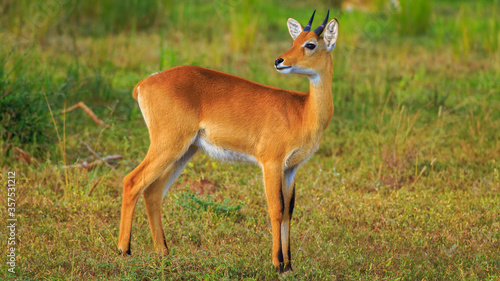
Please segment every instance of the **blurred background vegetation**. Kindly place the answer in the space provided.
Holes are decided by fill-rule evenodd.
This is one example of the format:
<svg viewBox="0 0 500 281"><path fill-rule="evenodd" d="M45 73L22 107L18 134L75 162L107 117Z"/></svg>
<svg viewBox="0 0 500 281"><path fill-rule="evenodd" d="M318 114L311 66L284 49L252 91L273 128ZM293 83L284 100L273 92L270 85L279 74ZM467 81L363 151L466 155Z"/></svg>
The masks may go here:
<svg viewBox="0 0 500 281"><path fill-rule="evenodd" d="M431 68L439 72L428 76L436 78L444 73L439 69L456 62L474 61L477 56L488 61L497 69L500 26L498 12L498 1L438 1L407 0L401 2L398 8L393 8L385 1L346 1L354 7L353 13L341 12L342 1L315 1L294 4L275 1L238 1L234 0L178 2L172 1L118 1L108 0L97 3L90 1L52 0L48 1L3 1L0 19L2 41L0 73L2 86L2 127L0 134L3 141L30 146L28 150L38 154L36 147L44 149L48 143L53 143L53 132L45 127L52 125L47 111L45 99L41 96L42 88L57 108L82 100L101 107L117 104L114 115L120 118L127 116L133 119L138 115L134 102L126 96L135 83L149 73L163 70L176 65L194 64L230 72L262 83L307 91L306 82L296 79L280 78L271 68L273 59L285 50L290 41L284 21L287 17L295 17L305 23L313 9L320 11L331 8L342 23L342 34L336 53L336 88L335 103L342 108L347 95L353 105L377 111L385 102L389 93L394 104L400 104L409 98L415 98L423 102L433 99L435 103L444 102L458 85L439 85L445 88L422 87L420 94L399 96L388 82L392 79L404 80L402 68L410 72L421 71L423 76ZM356 68L363 67L356 59L368 55L373 68L385 74L384 78L378 71L377 78L387 81L373 85L375 91L366 88L358 92L348 88L364 86L356 81L361 75L353 75ZM432 59L413 61L415 52L426 52ZM395 55L404 56L404 60L393 68L390 64Z"/></svg>
<svg viewBox="0 0 500 281"><path fill-rule="evenodd" d="M286 19L291 16L305 25L313 10L317 10L316 26L327 11L340 22L340 34L334 54L333 95L336 115L325 134L318 153L299 173L300 207L292 232L293 248L308 252L297 257L299 279L366 279L496 279L499 275L499 220L500 162L500 4L498 0L456 1L400 0L397 8L385 0L363 1L317 0L292 2L275 0L145 1L5 0L0 5L0 162L3 172L14 168L24 175L19 188L27 194L21 214L32 227L23 229L22 272L29 277L68 276L119 277L116 267L124 269L128 278L153 279L166 272L185 278L204 278L202 272L210 272L209 278L272 278L272 271L261 273L247 264L267 265L269 240L254 237L256 232L267 238L265 206L261 192L247 194L250 187L229 191L233 185L260 185L257 169L241 164L234 166L218 163L199 154L181 176L181 183L208 177L222 187L211 197L203 199L192 194L167 196L166 202L173 208L164 220L173 225L189 220L177 231L191 235L167 234L169 243L186 246L175 252L169 267L144 255L135 263L126 263L112 257L117 229L121 179L142 160L149 143L141 113L131 95L134 85L149 74L180 65L197 65L231 73L263 84L307 92L308 80L301 77L279 75L273 68L273 61L290 47L291 40L286 27ZM114 171L104 166L91 171L59 169L61 165L95 160L87 145L102 156L120 153L124 158ZM227 242L234 248L212 263L201 253L192 260L186 252L219 251L203 248L209 239L200 233L229 240L240 232L242 238ZM76 237L86 250L104 256L104 261L90 260L86 254L67 250L75 232L71 225L87 230ZM109 126L100 128L82 111L62 111L80 101L88 105ZM141 217L137 250L151 245L145 218ZM214 210L241 212L238 216L192 217L192 213ZM200 224L219 222L226 217L235 219L220 233L211 227L199 228ZM253 241L259 254L238 259L230 251L246 256L251 249L241 249L243 241ZM36 165L25 163L13 147L19 147L36 159ZM102 225L87 229L95 220L104 220ZM312 226L315 239L306 239ZM40 246L40 236L51 243ZM379 204L394 204L381 210Z"/></svg>

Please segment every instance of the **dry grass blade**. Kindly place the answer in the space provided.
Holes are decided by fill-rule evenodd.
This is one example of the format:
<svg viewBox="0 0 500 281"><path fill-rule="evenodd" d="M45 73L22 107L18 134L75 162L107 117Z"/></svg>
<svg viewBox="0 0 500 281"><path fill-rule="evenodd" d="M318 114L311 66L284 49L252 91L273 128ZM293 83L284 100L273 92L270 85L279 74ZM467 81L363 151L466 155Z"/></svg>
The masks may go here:
<svg viewBox="0 0 500 281"><path fill-rule="evenodd" d="M99 159L103 159L100 155L91 148L89 144L83 141L79 138L77 137L80 142L86 146L86 147L95 157ZM116 169L111 165L105 160L104 159L104 164L110 168L114 170Z"/></svg>
<svg viewBox="0 0 500 281"><path fill-rule="evenodd" d="M82 101L78 102L78 103L63 111L63 113L66 113L71 111L77 108L80 108L84 110L84 112L92 118L94 122L103 127L109 128L109 125L105 124L102 120L98 118L96 114L84 103Z"/></svg>
<svg viewBox="0 0 500 281"><path fill-rule="evenodd" d="M29 165L33 163L34 163L37 168L39 164L39 163L37 159L30 154L18 147L13 147L14 151L17 153L16 156L19 160L28 164Z"/></svg>
<svg viewBox="0 0 500 281"><path fill-rule="evenodd" d="M83 168L87 170L90 170L94 168L94 167L103 163L107 163L107 161L123 159L121 155L108 155L107 157L101 158L90 163L89 163L86 161L83 162L78 164L70 165L64 165L63 167L64 169L73 168Z"/></svg>

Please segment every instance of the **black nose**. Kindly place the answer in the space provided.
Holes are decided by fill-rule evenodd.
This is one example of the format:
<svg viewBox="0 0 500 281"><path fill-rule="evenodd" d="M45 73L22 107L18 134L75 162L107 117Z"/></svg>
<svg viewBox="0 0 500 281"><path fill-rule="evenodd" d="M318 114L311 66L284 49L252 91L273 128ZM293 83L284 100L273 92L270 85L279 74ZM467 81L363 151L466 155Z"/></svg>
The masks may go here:
<svg viewBox="0 0 500 281"><path fill-rule="evenodd" d="M283 62L285 60L281 58L279 58L275 60L275 66L276 66Z"/></svg>

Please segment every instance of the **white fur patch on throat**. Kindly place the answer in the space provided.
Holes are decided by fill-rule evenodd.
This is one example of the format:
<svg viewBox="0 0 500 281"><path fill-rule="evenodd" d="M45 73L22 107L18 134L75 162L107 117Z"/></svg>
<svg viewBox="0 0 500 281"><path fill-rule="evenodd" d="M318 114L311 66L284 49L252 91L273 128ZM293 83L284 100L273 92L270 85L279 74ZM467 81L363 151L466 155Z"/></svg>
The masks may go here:
<svg viewBox="0 0 500 281"><path fill-rule="evenodd" d="M311 76L310 75L309 79L311 83L315 85L319 85L321 81L320 75L319 74L315 74Z"/></svg>

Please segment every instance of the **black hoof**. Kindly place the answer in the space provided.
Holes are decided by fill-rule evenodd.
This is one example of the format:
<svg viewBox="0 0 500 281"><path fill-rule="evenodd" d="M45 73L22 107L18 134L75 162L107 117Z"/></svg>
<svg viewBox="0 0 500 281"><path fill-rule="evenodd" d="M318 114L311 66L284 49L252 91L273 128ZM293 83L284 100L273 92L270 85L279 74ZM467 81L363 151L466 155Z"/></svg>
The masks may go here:
<svg viewBox="0 0 500 281"><path fill-rule="evenodd" d="M125 256L123 253L122 249L119 249L118 251L118 255L120 255ZM130 248L126 251L126 255L128 256L132 255L131 254Z"/></svg>
<svg viewBox="0 0 500 281"><path fill-rule="evenodd" d="M281 274L284 273L285 269L284 271L284 264L282 263L280 263L278 267L276 267L277 272Z"/></svg>
<svg viewBox="0 0 500 281"><path fill-rule="evenodd" d="M290 262L286 264L284 263L280 263L279 267L275 267L273 266L279 274L282 274L293 271L293 269Z"/></svg>

